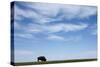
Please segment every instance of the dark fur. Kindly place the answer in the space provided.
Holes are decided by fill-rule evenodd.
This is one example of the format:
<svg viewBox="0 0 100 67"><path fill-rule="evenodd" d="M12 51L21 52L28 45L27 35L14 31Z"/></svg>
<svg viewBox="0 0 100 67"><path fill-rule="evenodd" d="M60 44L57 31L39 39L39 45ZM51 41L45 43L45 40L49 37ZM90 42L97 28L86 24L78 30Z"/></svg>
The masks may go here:
<svg viewBox="0 0 100 67"><path fill-rule="evenodd" d="M40 60L42 62L48 60L43 56L39 56L37 59L38 63Z"/></svg>

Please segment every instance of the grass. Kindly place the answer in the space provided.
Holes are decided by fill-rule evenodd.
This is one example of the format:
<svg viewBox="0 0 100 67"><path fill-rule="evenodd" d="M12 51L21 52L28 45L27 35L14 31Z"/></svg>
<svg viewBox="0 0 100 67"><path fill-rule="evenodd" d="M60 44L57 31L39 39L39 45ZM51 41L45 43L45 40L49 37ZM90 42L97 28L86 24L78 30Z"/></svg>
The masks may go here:
<svg viewBox="0 0 100 67"><path fill-rule="evenodd" d="M61 63L68 63L75 62L79 62L92 61L96 61L97 59L98 58L94 58L92 59L80 59L68 60L64 60L56 61L52 61L40 62L24 62L14 63L11 65L18 66L27 65L31 65L44 64L48 64Z"/></svg>

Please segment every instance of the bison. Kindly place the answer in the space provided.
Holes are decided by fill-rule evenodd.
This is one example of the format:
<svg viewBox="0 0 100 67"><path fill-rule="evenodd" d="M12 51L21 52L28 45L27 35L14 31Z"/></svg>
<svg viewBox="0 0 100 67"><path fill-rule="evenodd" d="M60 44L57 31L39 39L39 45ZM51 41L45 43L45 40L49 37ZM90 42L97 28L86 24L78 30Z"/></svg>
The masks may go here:
<svg viewBox="0 0 100 67"><path fill-rule="evenodd" d="M37 56L37 61L39 62L43 62L48 60L44 57L46 56L39 56L38 58Z"/></svg>

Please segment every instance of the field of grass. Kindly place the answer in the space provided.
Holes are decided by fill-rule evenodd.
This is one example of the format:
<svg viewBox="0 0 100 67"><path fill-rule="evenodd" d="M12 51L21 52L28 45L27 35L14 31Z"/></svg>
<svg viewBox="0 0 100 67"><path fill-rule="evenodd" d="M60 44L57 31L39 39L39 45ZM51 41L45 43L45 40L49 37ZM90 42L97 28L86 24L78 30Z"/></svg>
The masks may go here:
<svg viewBox="0 0 100 67"><path fill-rule="evenodd" d="M79 62L92 61L96 61L97 59L98 58L94 58L92 59L80 59L68 60L64 60L56 61L52 61L40 62L21 62L12 64L12 65L17 66L27 65L31 65L44 64L48 64L61 63L68 63L75 62Z"/></svg>

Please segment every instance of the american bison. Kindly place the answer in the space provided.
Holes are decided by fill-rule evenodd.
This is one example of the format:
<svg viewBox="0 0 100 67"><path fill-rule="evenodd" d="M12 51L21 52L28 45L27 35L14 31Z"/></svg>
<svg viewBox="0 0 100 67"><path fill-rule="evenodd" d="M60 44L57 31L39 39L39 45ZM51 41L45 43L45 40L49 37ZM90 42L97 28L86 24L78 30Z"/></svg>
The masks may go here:
<svg viewBox="0 0 100 67"><path fill-rule="evenodd" d="M47 60L44 56L39 56L37 59L38 62L43 62Z"/></svg>

